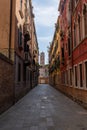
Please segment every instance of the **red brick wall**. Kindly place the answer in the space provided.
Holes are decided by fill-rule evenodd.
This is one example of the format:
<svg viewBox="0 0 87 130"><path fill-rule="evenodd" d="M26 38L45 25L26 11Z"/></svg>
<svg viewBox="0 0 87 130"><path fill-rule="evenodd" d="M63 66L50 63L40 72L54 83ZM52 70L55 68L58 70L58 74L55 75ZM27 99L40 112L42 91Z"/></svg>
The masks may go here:
<svg viewBox="0 0 87 130"><path fill-rule="evenodd" d="M12 62L7 59L7 58L0 54L0 113L4 111L10 107L13 103L13 97L14 83L14 75L13 66Z"/></svg>
<svg viewBox="0 0 87 130"><path fill-rule="evenodd" d="M63 85L59 84L56 85L56 89L57 89L64 93L68 96L72 98L72 99L76 101L82 105L87 108L87 91L85 90L80 89L73 87Z"/></svg>
<svg viewBox="0 0 87 130"><path fill-rule="evenodd" d="M50 83L53 87L57 89L72 99L77 102L84 106L86 109L87 107L87 90L83 89L77 88L73 85L74 86L65 85L61 84L60 78L61 80L60 74L59 74L55 76L55 79L54 77L50 77Z"/></svg>

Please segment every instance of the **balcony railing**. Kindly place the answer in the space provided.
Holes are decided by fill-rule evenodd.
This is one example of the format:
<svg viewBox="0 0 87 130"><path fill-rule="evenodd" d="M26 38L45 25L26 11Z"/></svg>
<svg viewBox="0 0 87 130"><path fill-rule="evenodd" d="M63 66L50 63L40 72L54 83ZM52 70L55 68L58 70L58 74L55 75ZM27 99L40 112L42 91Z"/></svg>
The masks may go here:
<svg viewBox="0 0 87 130"><path fill-rule="evenodd" d="M24 23L23 28L23 32L25 35L28 30L29 32L29 24L28 23Z"/></svg>
<svg viewBox="0 0 87 130"><path fill-rule="evenodd" d="M26 66L32 65L31 64L29 57L29 53L27 52L25 52L25 56L24 63Z"/></svg>
<svg viewBox="0 0 87 130"><path fill-rule="evenodd" d="M29 52L29 45L26 43L24 43L24 52Z"/></svg>
<svg viewBox="0 0 87 130"><path fill-rule="evenodd" d="M24 41L27 42L30 40L30 35L28 31L27 31L24 36Z"/></svg>
<svg viewBox="0 0 87 130"><path fill-rule="evenodd" d="M30 40L31 39L30 36L29 28L29 24L25 23L23 26L23 28L24 40L26 42Z"/></svg>

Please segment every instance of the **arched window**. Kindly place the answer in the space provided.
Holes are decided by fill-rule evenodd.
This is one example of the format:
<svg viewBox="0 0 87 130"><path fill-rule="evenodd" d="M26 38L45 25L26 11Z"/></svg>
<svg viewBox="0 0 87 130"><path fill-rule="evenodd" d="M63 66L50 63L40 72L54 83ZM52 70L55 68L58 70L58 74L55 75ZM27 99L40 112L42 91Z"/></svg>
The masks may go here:
<svg viewBox="0 0 87 130"><path fill-rule="evenodd" d="M22 0L20 0L20 10L22 10Z"/></svg>
<svg viewBox="0 0 87 130"><path fill-rule="evenodd" d="M76 7L78 2L78 0L74 0L74 7Z"/></svg>
<svg viewBox="0 0 87 130"><path fill-rule="evenodd" d="M20 27L18 29L18 45L21 46L22 44L22 28L20 24Z"/></svg>
<svg viewBox="0 0 87 130"><path fill-rule="evenodd" d="M69 33L68 42L68 54L70 57L71 53L71 42L70 35Z"/></svg>
<svg viewBox="0 0 87 130"><path fill-rule="evenodd" d="M74 47L76 47L76 24L74 22Z"/></svg>
<svg viewBox="0 0 87 130"><path fill-rule="evenodd" d="M78 35L79 33L78 38L80 42L81 40L81 19L79 14L78 16Z"/></svg>
<svg viewBox="0 0 87 130"><path fill-rule="evenodd" d="M84 33L86 37L87 35L87 4L84 4L83 12L84 20Z"/></svg>

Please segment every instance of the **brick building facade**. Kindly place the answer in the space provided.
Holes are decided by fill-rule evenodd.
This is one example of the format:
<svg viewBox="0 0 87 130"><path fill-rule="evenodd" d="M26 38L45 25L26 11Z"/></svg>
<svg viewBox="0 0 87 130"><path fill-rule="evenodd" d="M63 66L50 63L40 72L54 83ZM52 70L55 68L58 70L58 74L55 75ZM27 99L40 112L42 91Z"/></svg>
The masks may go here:
<svg viewBox="0 0 87 130"><path fill-rule="evenodd" d="M1 98L0 103L4 111L4 106L6 102L9 98L9 101L11 101L11 103L18 100L24 95L32 88L36 86L38 83L39 68L38 67L38 57L39 53L38 44L35 26L34 19L33 9L31 0L14 0L16 1L10 0L7 1L5 0L1 1L0 2L0 26L0 55L0 92L5 98ZM13 90L9 92L7 93L9 94L4 93L5 86L7 91L11 89L11 86ZM5 70L6 73L5 74L3 70ZM3 59L2 61L2 57L4 57ZM5 68L5 64L7 65ZM14 99L12 98L10 97L14 97ZM2 101L3 103L3 104L1 103ZM3 16L2 14L3 11ZM2 65L3 63L3 67ZM2 73L2 77L1 75ZM3 89L3 93L2 91ZM7 96L7 100L6 99Z"/></svg>
<svg viewBox="0 0 87 130"><path fill-rule="evenodd" d="M60 16L60 55L60 75L58 78L59 80L57 81L55 80L56 74L54 78L54 82L52 85L56 84L55 85L55 87L69 96L81 103L85 105L83 106L87 106L87 0L60 0L59 8Z"/></svg>

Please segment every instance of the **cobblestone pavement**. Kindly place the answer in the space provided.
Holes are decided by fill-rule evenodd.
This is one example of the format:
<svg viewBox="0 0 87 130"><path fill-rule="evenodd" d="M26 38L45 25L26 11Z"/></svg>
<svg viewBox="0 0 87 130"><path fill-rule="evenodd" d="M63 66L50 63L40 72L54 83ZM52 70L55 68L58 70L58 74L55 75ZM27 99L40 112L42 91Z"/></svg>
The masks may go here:
<svg viewBox="0 0 87 130"><path fill-rule="evenodd" d="M7 111L0 116L0 130L87 130L87 111L67 97L48 85L38 85L37 87L32 90L23 98Z"/></svg>

